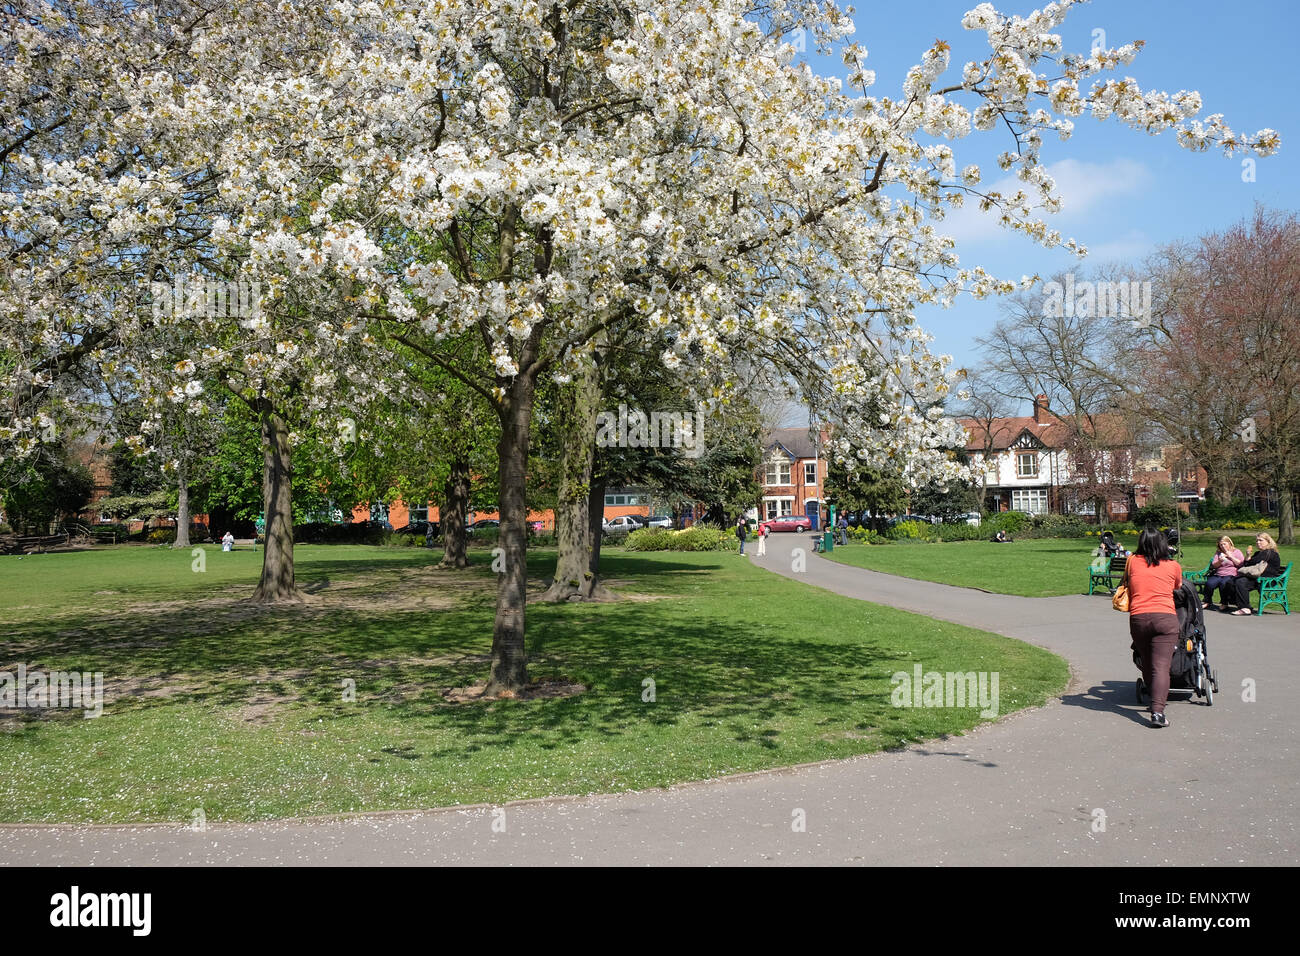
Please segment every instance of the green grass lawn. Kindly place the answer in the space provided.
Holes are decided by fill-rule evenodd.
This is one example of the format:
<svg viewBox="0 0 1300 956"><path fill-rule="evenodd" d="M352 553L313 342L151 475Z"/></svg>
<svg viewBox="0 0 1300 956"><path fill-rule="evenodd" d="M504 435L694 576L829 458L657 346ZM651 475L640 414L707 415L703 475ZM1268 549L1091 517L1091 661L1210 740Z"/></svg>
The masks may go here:
<svg viewBox="0 0 1300 956"><path fill-rule="evenodd" d="M1066 686L1067 666L1054 654L997 636L845 598L767 573L730 553L605 554L607 576L628 600L602 605L530 606L530 673L534 678L581 682L586 693L549 699L458 702L446 692L485 680L495 594L486 551L475 552L476 567L464 572L437 572L432 551L345 546L300 546L297 572L313 600L302 608L265 610L244 603L258 575L260 554L208 550L204 573L192 572L190 552L145 547L0 559L0 669L103 671L107 696L103 717L85 720L79 710L0 711L0 821L113 823L150 821L241 820L380 809L413 809L554 795L628 790L871 752L970 728L983 722L976 709L892 707L890 674L921 664L926 671L998 671L1001 713L1039 704ZM554 562L554 552L532 552L529 572L539 585ZM355 703L342 699L346 680L355 681ZM655 681L655 701L644 701L646 678Z"/></svg>
<svg viewBox="0 0 1300 956"><path fill-rule="evenodd" d="M1088 568L1098 544L1098 538L1020 539L1000 545L987 540L933 543L902 541L877 546L853 542L846 546L837 546L827 557L838 562L912 578L981 589L997 593L1036 597L1088 593ZM1219 535L1214 533L1186 533L1182 539L1182 565L1186 571L1203 570L1212 558ZM1255 539L1252 532L1229 534L1242 550ZM1296 601L1296 578L1294 572L1288 586L1288 602ZM1119 539L1131 550L1137 544L1134 535ZM1284 566L1291 558L1284 547L1280 550ZM1265 613L1281 613L1280 607L1272 606Z"/></svg>

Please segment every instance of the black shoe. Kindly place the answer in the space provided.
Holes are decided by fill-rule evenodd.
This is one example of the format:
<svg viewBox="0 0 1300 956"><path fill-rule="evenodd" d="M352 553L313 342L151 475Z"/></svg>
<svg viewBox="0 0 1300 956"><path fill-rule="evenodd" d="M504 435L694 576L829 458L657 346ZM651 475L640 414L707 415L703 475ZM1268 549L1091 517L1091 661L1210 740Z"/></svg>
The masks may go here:
<svg viewBox="0 0 1300 956"><path fill-rule="evenodd" d="M1219 605L1212 603L1207 603L1203 606L1203 610L1208 611L1215 611L1219 610Z"/></svg>
<svg viewBox="0 0 1300 956"><path fill-rule="evenodd" d="M1169 726L1169 722L1163 713L1152 713L1150 720L1150 725L1154 728L1163 728Z"/></svg>

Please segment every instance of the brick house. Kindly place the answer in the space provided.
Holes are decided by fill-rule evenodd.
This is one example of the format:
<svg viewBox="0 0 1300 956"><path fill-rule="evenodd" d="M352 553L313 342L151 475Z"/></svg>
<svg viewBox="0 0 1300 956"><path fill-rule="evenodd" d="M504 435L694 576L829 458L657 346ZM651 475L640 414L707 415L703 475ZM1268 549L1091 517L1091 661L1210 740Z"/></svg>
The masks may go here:
<svg viewBox="0 0 1300 956"><path fill-rule="evenodd" d="M813 439L806 427L773 429L764 436L763 453L757 478L763 487L757 515L762 520L788 515L808 516L813 528L820 526L824 501L824 487L828 464L821 454L821 448L827 437L823 430Z"/></svg>
<svg viewBox="0 0 1300 956"><path fill-rule="evenodd" d="M1079 496L1072 458L1068 448L1069 425L1049 410L1047 396L1040 394L1032 400L1032 415L960 420L968 435L965 451L973 463L982 467L984 486L984 509L989 512L1016 511L1039 515L1071 513L1096 520L1096 503ZM1124 496L1113 496L1107 503L1109 521L1125 521L1133 504L1134 450L1118 418L1102 415L1094 419L1100 426L1110 429L1116 436L1096 453L1098 469L1111 471L1111 481L1128 489Z"/></svg>

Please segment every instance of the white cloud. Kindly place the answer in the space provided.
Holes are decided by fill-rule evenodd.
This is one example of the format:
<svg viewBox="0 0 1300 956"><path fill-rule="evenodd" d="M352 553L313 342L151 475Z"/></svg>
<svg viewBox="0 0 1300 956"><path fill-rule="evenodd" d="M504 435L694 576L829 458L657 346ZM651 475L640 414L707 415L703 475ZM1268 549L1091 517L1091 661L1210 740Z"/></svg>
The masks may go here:
<svg viewBox="0 0 1300 956"><path fill-rule="evenodd" d="M1058 229L1068 236L1070 230L1095 219L1098 212L1104 216L1109 201L1142 191L1153 178L1146 166L1136 160L1118 159L1103 164L1066 158L1047 167L1057 186L1056 191L1063 203L1060 214L1044 216L1050 227ZM982 212L978 206L978 200L970 197L963 208L952 213L935 228L955 239L960 246L977 241L1004 240L1017 235L998 225L996 211ZM989 189L1011 195L1025 184L1009 174L994 182Z"/></svg>

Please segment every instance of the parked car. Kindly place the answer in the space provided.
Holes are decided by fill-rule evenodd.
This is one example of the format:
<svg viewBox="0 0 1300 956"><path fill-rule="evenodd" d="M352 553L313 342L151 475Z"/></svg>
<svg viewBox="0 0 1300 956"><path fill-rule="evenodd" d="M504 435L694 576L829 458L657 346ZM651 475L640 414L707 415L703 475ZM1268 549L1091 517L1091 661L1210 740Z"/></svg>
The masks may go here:
<svg viewBox="0 0 1300 956"><path fill-rule="evenodd" d="M979 526L981 523L981 516L979 512L968 512L952 516L946 519L947 523L957 524L964 523L973 526Z"/></svg>
<svg viewBox="0 0 1300 956"><path fill-rule="evenodd" d="M440 526L438 522L416 521L410 523L403 527L396 530L395 533L401 535L407 535L425 537L431 525L434 537L438 536L440 532Z"/></svg>
<svg viewBox="0 0 1300 956"><path fill-rule="evenodd" d="M896 516L890 519L888 523L888 527L892 527L904 522L931 523L939 523L940 519L932 516L924 515L906 514Z"/></svg>
<svg viewBox="0 0 1300 956"><path fill-rule="evenodd" d="M641 521L645 520L639 516L633 515L624 515L603 521L603 529L605 534L627 533L642 527Z"/></svg>
<svg viewBox="0 0 1300 956"><path fill-rule="evenodd" d="M811 526L810 519L806 516L788 515L762 521L759 528L765 526L772 532L794 531L800 533L808 531Z"/></svg>
<svg viewBox="0 0 1300 956"><path fill-rule="evenodd" d="M471 536L477 531L500 529L500 521L496 519L481 519L467 525L466 530L466 534Z"/></svg>
<svg viewBox="0 0 1300 956"><path fill-rule="evenodd" d="M671 516L663 515L656 515L647 519L646 524L649 527L664 528L672 528L672 520Z"/></svg>

